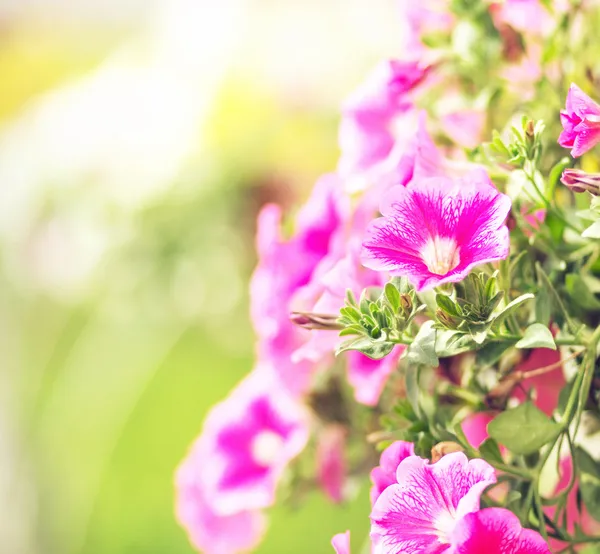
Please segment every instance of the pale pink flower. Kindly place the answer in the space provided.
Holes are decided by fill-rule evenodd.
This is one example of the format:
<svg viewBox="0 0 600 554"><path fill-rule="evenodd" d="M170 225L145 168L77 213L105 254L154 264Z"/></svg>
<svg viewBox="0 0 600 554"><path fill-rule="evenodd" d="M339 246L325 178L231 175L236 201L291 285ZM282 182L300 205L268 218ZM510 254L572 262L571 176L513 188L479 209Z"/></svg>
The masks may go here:
<svg viewBox="0 0 600 554"><path fill-rule="evenodd" d="M441 553L450 548L456 525L466 514L479 510L480 497L485 489L497 481L493 467L481 459L470 460L461 452L448 454L433 464L417 456L406 457L398 467L396 475L397 483L387 487L376 501L371 514L371 538L378 552L385 554L401 552L408 554L424 552Z"/></svg>
<svg viewBox="0 0 600 554"><path fill-rule="evenodd" d="M414 444L404 441L395 441L382 452L380 459L380 465L372 469L370 477L373 484L370 491L370 495L371 503L374 504L384 490L388 487L397 483L396 474L399 466L402 461L410 456L414 456Z"/></svg>
<svg viewBox="0 0 600 554"><path fill-rule="evenodd" d="M258 265L253 274L250 285L251 315L253 324L258 337L258 357L272 364L277 370L283 383L296 394L303 394L308 388L314 364L306 361L292 361L292 355L309 337L308 331L301 329L289 320L294 296L311 281L318 266L335 247L336 241L340 240L345 217L346 199L336 175L326 175L317 182L309 199L297 216L294 235L286 241L281 235L281 209L274 205L266 205L259 215L257 235Z"/></svg>
<svg viewBox="0 0 600 554"><path fill-rule="evenodd" d="M571 148L571 156L579 157L591 149L600 142L600 106L587 95L575 84L571 84L566 101L566 109L560 113L563 130L560 135L558 141L560 145L566 148Z"/></svg>
<svg viewBox="0 0 600 554"><path fill-rule="evenodd" d="M509 235L505 220L511 206L510 198L496 190L484 172L478 171L458 180L439 178L413 180L405 187L394 187L384 199L380 209L383 216L370 223L363 242L362 261L365 266L376 271L388 271L391 275L406 276L418 290L428 289L443 283L461 281L477 265L506 258L509 252Z"/></svg>
<svg viewBox="0 0 600 554"><path fill-rule="evenodd" d="M234 514L241 511L266 507L273 504L277 485L289 462L303 450L309 435L307 416L302 405L285 391L274 375L274 370L265 366L259 366L236 387L225 400L213 407L205 422L203 431L195 448L202 452L200 473L206 494L215 512L224 515Z"/></svg>
<svg viewBox="0 0 600 554"><path fill-rule="evenodd" d="M482 110L468 109L448 113L440 118L440 125L443 131L456 143L467 148L473 148L477 146L481 143L481 139L485 125L485 119L486 115Z"/></svg>
<svg viewBox="0 0 600 554"><path fill-rule="evenodd" d="M429 34L450 33L454 23L454 16L450 11L446 0L423 0L419 2L412 0L399 0L398 5L400 12L400 29L398 34L401 38L401 49L406 54L422 57L426 54L426 48L422 41L423 37Z"/></svg>
<svg viewBox="0 0 600 554"><path fill-rule="evenodd" d="M343 425L332 424L323 429L318 439L317 452L317 472L320 485L322 489L331 500L336 503L342 502L343 498L343 489L346 477L346 470L345 449L347 430Z"/></svg>
<svg viewBox="0 0 600 554"><path fill-rule="evenodd" d="M409 94L427 75L428 69L413 61L388 60L379 64L362 85L351 95L342 108L343 113L339 133L339 141L342 152L339 164L339 172L345 176L366 171L385 160L392 150L397 139L397 133L414 133L413 129L402 129L396 120L414 108Z"/></svg>
<svg viewBox="0 0 600 554"><path fill-rule="evenodd" d="M527 35L535 35L540 36L548 34L555 27L555 19L543 5L540 0L504 0L490 4L490 10L495 26L500 27L503 23L518 31Z"/></svg>
<svg viewBox="0 0 600 554"><path fill-rule="evenodd" d="M500 508L489 508L466 514L456 525L452 532L452 547L446 550L447 554L477 554L481 553L490 554L551 554L548 545L538 532L528 529L523 529L516 515L506 509Z"/></svg>
<svg viewBox="0 0 600 554"><path fill-rule="evenodd" d="M331 542L336 554L350 554L351 551L350 546L350 531L346 531L345 533L341 533L337 534L333 537Z"/></svg>
<svg viewBox="0 0 600 554"><path fill-rule="evenodd" d="M212 504L206 497L200 476L204 461L197 451L192 451L179 467L176 476L176 515L179 522L186 530L190 541L194 548L206 554L232 554L251 550L258 545L265 531L265 520L263 514L258 511L242 510L234 514L225 516L217 514L213 511Z"/></svg>

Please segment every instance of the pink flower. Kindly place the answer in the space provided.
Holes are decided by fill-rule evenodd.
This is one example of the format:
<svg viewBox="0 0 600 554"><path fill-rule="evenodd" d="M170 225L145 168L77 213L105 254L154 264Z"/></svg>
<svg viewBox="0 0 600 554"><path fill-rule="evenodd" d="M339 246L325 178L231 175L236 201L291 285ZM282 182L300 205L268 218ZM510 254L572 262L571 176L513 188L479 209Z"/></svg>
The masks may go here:
<svg viewBox="0 0 600 554"><path fill-rule="evenodd" d="M202 470L203 462L196 452L192 452L182 463L176 473L176 513L179 523L186 529L190 541L195 548L207 554L230 554L251 550L256 546L264 534L265 526L264 516L258 511L243 510L234 514L225 516L216 514L213 510L210 501L206 498L204 489L198 475Z"/></svg>
<svg viewBox="0 0 600 554"><path fill-rule="evenodd" d="M296 294L309 283L321 261L326 258L338 240L345 216L345 197L338 179L335 175L326 175L317 182L309 199L297 216L295 233L288 241L281 237L281 212L278 206L266 205L258 216L257 247L260 260L250 282L251 310L252 321L258 337L258 356L276 368L283 383L296 394L303 394L308 387L314 363L308 362L292 362L292 355L309 337L308 331L299 328L290 321L291 305Z"/></svg>
<svg viewBox="0 0 600 554"><path fill-rule="evenodd" d="M380 465L372 469L370 476L373 484L370 493L371 503L374 504L384 490L388 487L397 483L396 476L398 467L402 461L410 456L414 456L414 447L412 443L401 441L396 441L386 448L382 453L380 459Z"/></svg>
<svg viewBox="0 0 600 554"><path fill-rule="evenodd" d="M505 24L522 33L541 36L550 32L555 25L554 17L545 9L540 0L503 0L502 2L494 3L490 6L490 9L494 23L498 27Z"/></svg>
<svg viewBox="0 0 600 554"><path fill-rule="evenodd" d="M337 534L333 537L331 542L336 554L350 554L350 531L346 531L345 533L341 533Z"/></svg>
<svg viewBox="0 0 600 554"><path fill-rule="evenodd" d="M468 441L473 447L478 449L481 445L489 436L487 430L487 426L494 418L497 414L494 412L479 412L467 416L461 423L462 429Z"/></svg>
<svg viewBox="0 0 600 554"><path fill-rule="evenodd" d="M501 508L488 508L483 510L466 514L457 524L452 533L453 547L447 550L448 554L474 554L478 553L495 554L551 554L548 546L540 534L532 530L522 528L516 515L508 510Z"/></svg>
<svg viewBox="0 0 600 554"><path fill-rule="evenodd" d="M222 515L234 514L241 511L266 507L273 503L278 482L289 462L302 451L308 439L307 417L302 406L281 387L271 368L262 366L257 368L236 387L225 400L212 409L206 420L203 432L194 448L201 452L201 465L198 470L204 489L214 511Z"/></svg>
<svg viewBox="0 0 600 554"><path fill-rule="evenodd" d="M319 437L317 449L317 465L318 477L321 487L330 499L336 503L340 503L343 499L343 488L346 476L346 464L344 451L347 431L342 425L330 425L323 430Z"/></svg>
<svg viewBox="0 0 600 554"><path fill-rule="evenodd" d="M405 276L420 290L427 289L443 283L461 281L477 265L506 258L509 252L509 235L505 220L511 206L510 199L496 190L485 173L477 170L463 179L454 180L443 178L414 180L405 187L394 187L383 200L380 210L384 217L377 219L370 224L363 242L362 261L365 266L376 271L388 271L393 275Z"/></svg>
<svg viewBox="0 0 600 554"><path fill-rule="evenodd" d="M408 62L389 60L379 64L366 80L350 97L343 106L343 116L340 126L339 139L342 152L339 167L341 174L347 176L370 169L385 159L394 147L397 130L395 120L410 110L412 106L409 94L426 76L428 69L413 61ZM399 130L405 133L414 131L407 129Z"/></svg>
<svg viewBox="0 0 600 554"><path fill-rule="evenodd" d="M578 157L585 153L595 146L600 140L600 106L589 97L576 84L571 84L567 97L566 104L566 110L561 111L561 120L564 130L560 135L558 141L560 145L566 148L571 148L571 156Z"/></svg>
<svg viewBox="0 0 600 554"><path fill-rule="evenodd" d="M400 30L398 34L403 42L400 47L403 52L420 57L424 55L426 48L422 41L423 36L434 33L440 34L450 32L454 23L454 16L450 11L446 0L423 0L417 3L412 0L401 0L397 3L400 10Z"/></svg>
<svg viewBox="0 0 600 554"><path fill-rule="evenodd" d="M479 510L480 497L486 487L496 482L494 469L484 460L477 459L469 461L463 453L457 452L446 455L434 464L416 456L405 458L398 467L396 475L397 483L387 487L376 501L371 514L371 538L380 554L430 552L435 554L448 551L456 525L466 514Z"/></svg>
<svg viewBox="0 0 600 554"><path fill-rule="evenodd" d="M467 148L474 148L480 144L483 130L485 126L485 113L479 110L475 110L471 109L452 112L441 117L440 122L443 131L456 143Z"/></svg>

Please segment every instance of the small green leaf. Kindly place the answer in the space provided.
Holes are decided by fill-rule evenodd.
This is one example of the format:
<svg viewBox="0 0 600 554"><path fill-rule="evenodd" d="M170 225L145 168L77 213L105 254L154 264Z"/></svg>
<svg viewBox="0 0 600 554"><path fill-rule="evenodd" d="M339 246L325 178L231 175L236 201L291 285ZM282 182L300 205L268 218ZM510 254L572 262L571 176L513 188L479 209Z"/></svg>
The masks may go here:
<svg viewBox="0 0 600 554"><path fill-rule="evenodd" d="M455 316L460 316L456 306L452 300L445 294L441 293L437 293L436 298L436 302L438 307L448 314Z"/></svg>
<svg viewBox="0 0 600 554"><path fill-rule="evenodd" d="M503 459L497 442L493 438L487 437L479 447L479 452L483 458L489 461L494 461L499 463L503 463Z"/></svg>
<svg viewBox="0 0 600 554"><path fill-rule="evenodd" d="M421 327L412 343L408 349L406 358L409 364L421 364L432 367L437 367L439 361L435 352L436 330L433 326L433 321L426 321Z"/></svg>
<svg viewBox="0 0 600 554"><path fill-rule="evenodd" d="M587 452L578 447L575 454L580 474L580 484L579 491L589 514L597 521L600 521L600 465Z"/></svg>
<svg viewBox="0 0 600 554"><path fill-rule="evenodd" d="M588 286L588 285L581 275L574 273L567 275L565 279L566 288L572 298L574 303L587 311L600 311L600 302Z"/></svg>
<svg viewBox="0 0 600 554"><path fill-rule="evenodd" d="M600 219L599 221L595 221L592 225L585 229L582 234L582 237L587 238L599 239L600 237Z"/></svg>
<svg viewBox="0 0 600 554"><path fill-rule="evenodd" d="M547 181L546 192L546 197L549 201L553 200L555 189L564 169L571 165L572 162L570 158L564 157L557 163L554 166L551 170Z"/></svg>
<svg viewBox="0 0 600 554"><path fill-rule="evenodd" d="M515 408L501 413L488 424L488 432L490 436L516 454L526 455L536 452L543 446L557 437L561 430L561 426L550 419L531 402L527 401Z"/></svg>
<svg viewBox="0 0 600 554"><path fill-rule="evenodd" d="M361 338L351 340L344 343L336 350L336 356L347 351L358 351L370 358L376 360L382 359L386 356L393 350L395 343L386 341L379 341L373 340L367 337L359 337Z"/></svg>
<svg viewBox="0 0 600 554"><path fill-rule="evenodd" d="M515 344L516 347L522 349L545 348L549 348L553 350L557 349L554 339L550 330L544 325L540 323L534 323L527 328L522 339Z"/></svg>
<svg viewBox="0 0 600 554"><path fill-rule="evenodd" d="M384 292L387 299L394 312L398 312L400 307L400 294L397 288L389 281L385 286Z"/></svg>
<svg viewBox="0 0 600 554"><path fill-rule="evenodd" d="M405 380L406 392L406 396L416 414L420 414L419 399L419 381L420 365L409 365L406 370Z"/></svg>
<svg viewBox="0 0 600 554"><path fill-rule="evenodd" d="M493 321L493 326L494 330L498 330L506 318L517 311L521 305L528 300L533 299L535 295L528 293L520 296L514 300L509 303L501 312L497 314Z"/></svg>

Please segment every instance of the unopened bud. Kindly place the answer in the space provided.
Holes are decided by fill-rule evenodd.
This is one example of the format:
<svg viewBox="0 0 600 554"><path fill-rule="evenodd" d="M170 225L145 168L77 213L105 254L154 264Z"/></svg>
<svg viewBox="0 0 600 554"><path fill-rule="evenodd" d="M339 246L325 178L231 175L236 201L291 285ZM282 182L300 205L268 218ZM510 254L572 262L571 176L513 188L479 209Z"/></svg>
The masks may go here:
<svg viewBox="0 0 600 554"><path fill-rule="evenodd" d="M303 328L311 330L339 330L344 327L337 322L338 315L297 312L292 312L289 319L295 324Z"/></svg>
<svg viewBox="0 0 600 554"><path fill-rule="evenodd" d="M588 192L596 196L600 196L600 174L596 173L588 173L582 170L569 168L564 170L560 181L571 190L576 193Z"/></svg>
<svg viewBox="0 0 600 554"><path fill-rule="evenodd" d="M404 293L400 295L400 304L402 309L404 313L408 314L412 313L413 306L413 302L411 296L408 294Z"/></svg>
<svg viewBox="0 0 600 554"><path fill-rule="evenodd" d="M431 453L431 459L432 463L439 461L442 457L448 454L456 452L463 452L464 448L459 444L454 442L449 441L445 441L437 444L432 448Z"/></svg>
<svg viewBox="0 0 600 554"><path fill-rule="evenodd" d="M440 309L437 309L436 314L437 319L441 323L446 327L450 329L456 329L460 323L460 320L448 314Z"/></svg>

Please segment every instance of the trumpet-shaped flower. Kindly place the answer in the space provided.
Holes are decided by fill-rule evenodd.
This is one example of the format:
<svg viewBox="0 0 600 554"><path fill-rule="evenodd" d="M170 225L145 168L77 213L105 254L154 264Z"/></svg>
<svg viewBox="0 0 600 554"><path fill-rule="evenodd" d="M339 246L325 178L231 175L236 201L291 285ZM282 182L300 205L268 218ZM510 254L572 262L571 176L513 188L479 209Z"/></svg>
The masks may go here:
<svg viewBox="0 0 600 554"><path fill-rule="evenodd" d="M402 127L401 116L410 110L413 105L408 94L427 76L428 69L417 62L389 60L379 64L367 79L351 96L343 106L343 115L340 127L339 138L342 154L339 165L340 172L344 175L350 175L370 169L387 158L394 146L399 134L410 138L415 130Z"/></svg>
<svg viewBox="0 0 600 554"><path fill-rule="evenodd" d="M458 452L447 455L433 465L418 456L410 456L401 461L396 472L397 483L387 487L378 498L371 513L371 537L378 552L383 554L402 553L410 554L423 552L438 553L447 551L451 546L456 525L467 514L479 510L480 497L486 487L496 482L495 470L484 460L477 459L469 461L463 453Z"/></svg>
<svg viewBox="0 0 600 554"><path fill-rule="evenodd" d="M511 206L510 199L496 190L484 172L476 170L462 179L453 180L445 178L420 179L411 181L406 187L394 187L384 199L380 208L383 217L376 219L369 225L363 242L362 259L363 265L376 271L389 271L391 275L405 276L420 290L430 288L443 283L461 281L477 265L506 258L509 252L509 235L505 220Z"/></svg>
<svg viewBox="0 0 600 554"><path fill-rule="evenodd" d="M483 552L487 554L550 554L549 547L539 533L529 529L523 529L516 515L508 510L500 508L489 508L477 512L469 513L460 520L452 533L453 545L447 554L473 554Z"/></svg>
<svg viewBox="0 0 600 554"><path fill-rule="evenodd" d="M317 268L334 247L345 218L344 195L337 177L333 175L326 175L317 182L308 201L297 217L295 233L288 241L281 236L281 211L277 205L267 205L259 215L257 235L257 246L259 262L250 282L251 313L252 321L258 337L258 357L270 362L276 369L284 385L297 395L306 392L314 363L310 361L292 361L292 355L309 337L308 332L294 325L290 320L291 305L295 295L310 282Z"/></svg>
<svg viewBox="0 0 600 554"><path fill-rule="evenodd" d="M560 145L566 148L571 148L571 156L576 157L581 156L600 142L600 106L587 95L575 84L571 84L567 97L565 110L560 112L561 122L564 129L560 135L558 141Z"/></svg>
<svg viewBox="0 0 600 554"><path fill-rule="evenodd" d="M301 405L291 396L287 394L275 377L271 368L259 366L222 402L213 408L204 425L204 431L198 440L197 448L205 454L201 457L201 475L207 496L214 511L222 515L234 514L241 511L266 507L273 503L278 482L289 461L303 450L308 438L308 429L306 415Z"/></svg>
<svg viewBox="0 0 600 554"><path fill-rule="evenodd" d="M380 459L380 465L374 468L371 472L370 476L373 484L370 493L371 503L374 504L384 490L388 487L397 483L396 476L398 467L402 461L410 456L414 456L414 444L403 441L395 441L382 452Z"/></svg>
<svg viewBox="0 0 600 554"><path fill-rule="evenodd" d="M225 516L215 513L205 491L200 478L203 464L203 458L198 451L193 451L179 466L176 477L176 513L179 523L186 529L190 541L195 548L207 554L232 554L238 552L245 552L254 548L261 539L265 529L264 515L258 511L243 510L234 514Z"/></svg>

